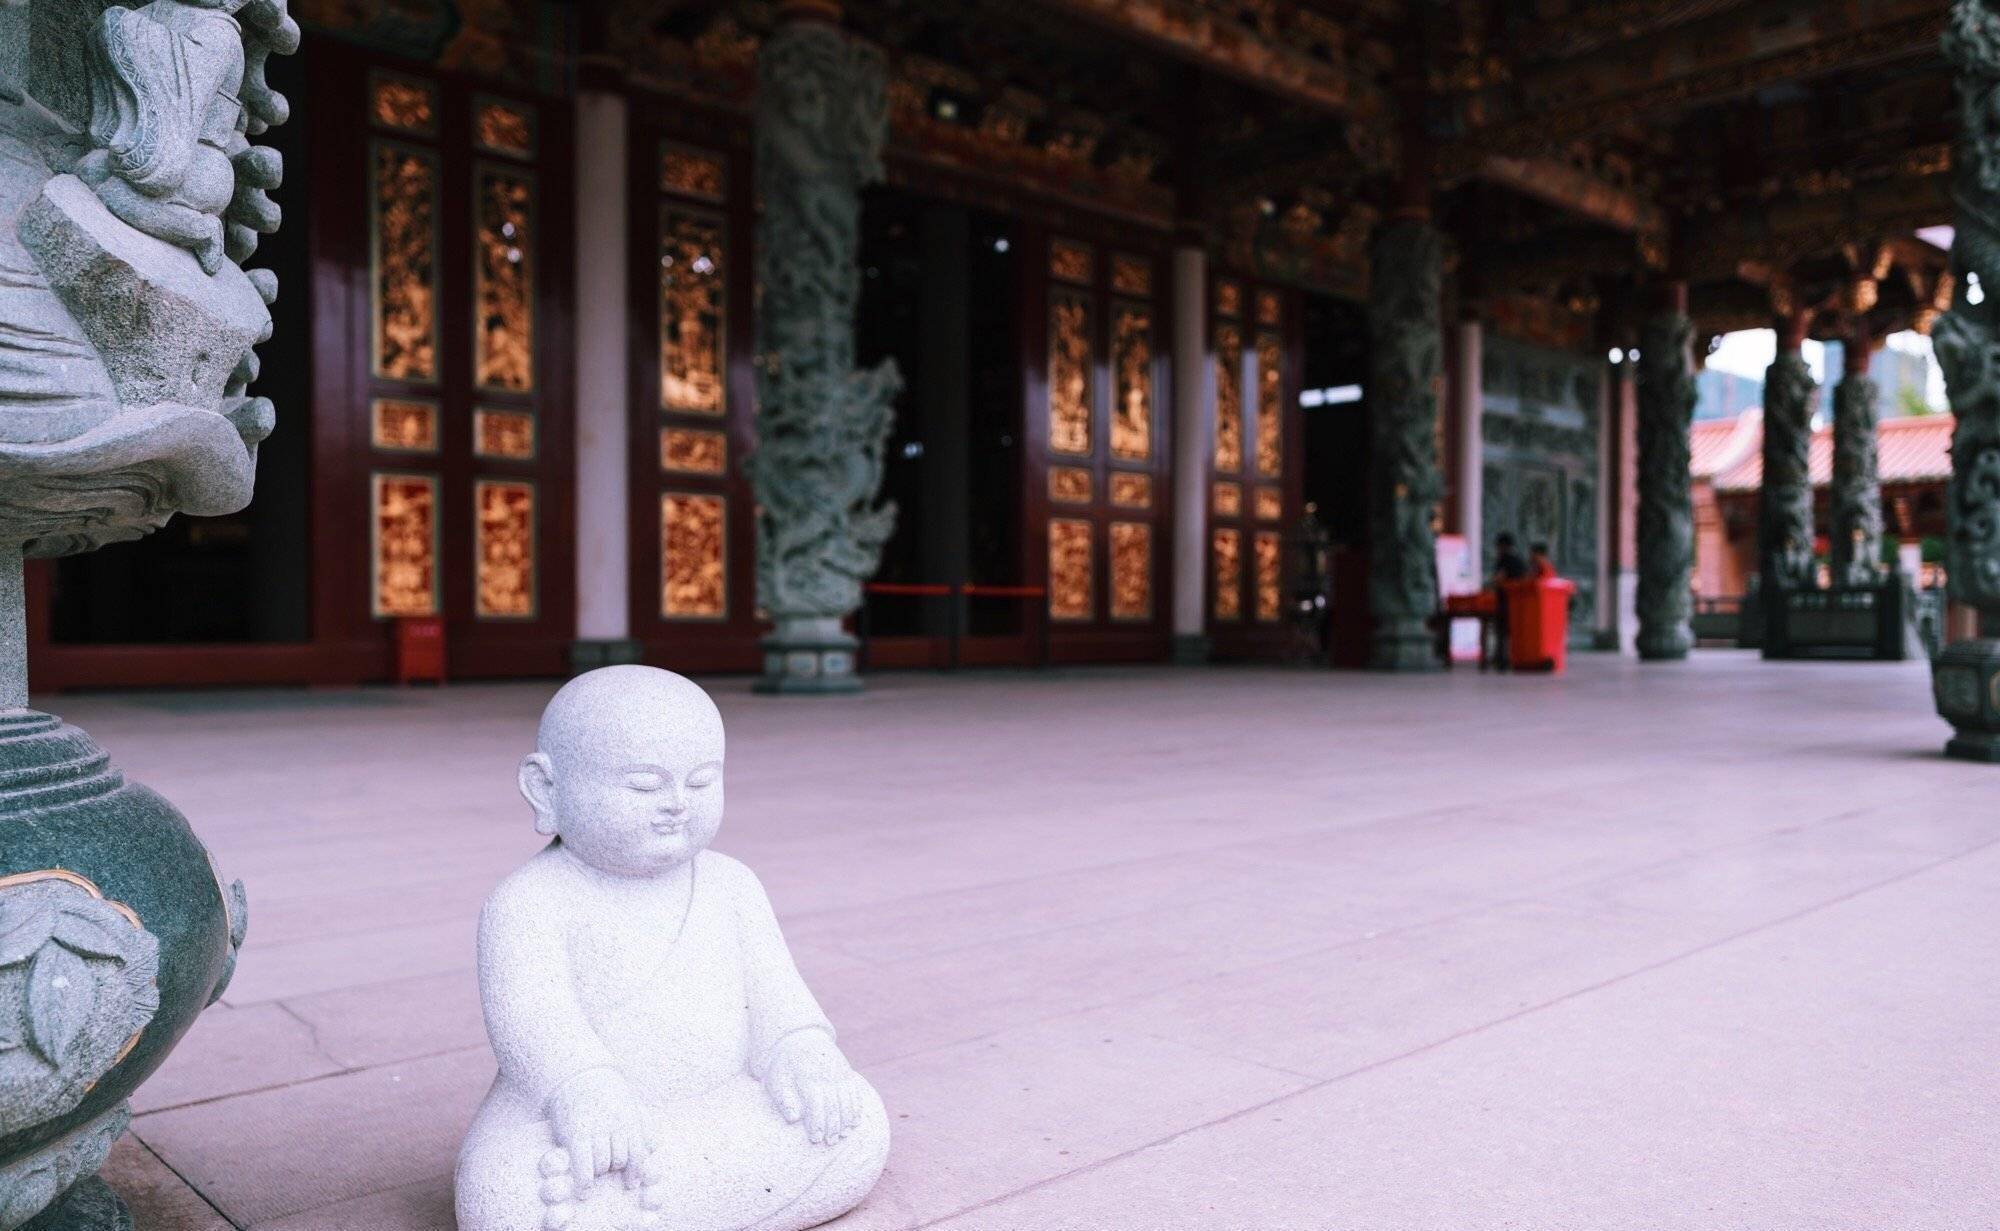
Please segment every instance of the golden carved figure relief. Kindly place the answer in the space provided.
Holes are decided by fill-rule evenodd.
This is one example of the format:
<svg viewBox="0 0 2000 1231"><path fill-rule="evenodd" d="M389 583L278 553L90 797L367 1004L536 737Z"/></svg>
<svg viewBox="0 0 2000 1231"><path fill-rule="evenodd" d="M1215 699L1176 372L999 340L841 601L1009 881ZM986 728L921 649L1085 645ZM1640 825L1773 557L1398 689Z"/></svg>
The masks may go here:
<svg viewBox="0 0 2000 1231"><path fill-rule="evenodd" d="M371 79L371 114L375 123L381 126L422 135L433 135L436 130L436 88L430 84L398 76L376 74Z"/></svg>
<svg viewBox="0 0 2000 1231"><path fill-rule="evenodd" d="M427 383L437 380L438 299L437 236L437 162L434 154L384 142L376 144L373 161L372 226L373 361L376 375L394 380Z"/></svg>
<svg viewBox="0 0 2000 1231"><path fill-rule="evenodd" d="M534 387L534 272L533 257L534 199L532 182L523 175L487 166L477 173L474 289L476 382L483 388L527 392Z"/></svg>
<svg viewBox="0 0 2000 1231"><path fill-rule="evenodd" d="M660 186L663 191L719 203L726 195L726 165L719 155L666 143L662 147L660 161Z"/></svg>
<svg viewBox="0 0 2000 1231"><path fill-rule="evenodd" d="M1052 501L1075 504L1088 504L1092 501L1094 488L1093 477L1090 470L1076 467L1056 466L1050 468L1048 477L1049 497Z"/></svg>
<svg viewBox="0 0 2000 1231"><path fill-rule="evenodd" d="M1151 313L1143 308L1121 305L1114 311L1113 353L1117 395L1111 422L1111 446L1114 457L1143 461L1152 455L1153 392L1153 353Z"/></svg>
<svg viewBox="0 0 2000 1231"><path fill-rule="evenodd" d="M1240 532L1232 528L1216 528L1211 535L1211 576L1213 584L1212 613L1216 621L1235 621L1241 618L1242 561Z"/></svg>
<svg viewBox="0 0 2000 1231"><path fill-rule="evenodd" d="M482 618L532 618L536 613L535 489L531 483L508 480L479 480L475 484L476 614Z"/></svg>
<svg viewBox="0 0 2000 1231"><path fill-rule="evenodd" d="M1144 258L1123 254L1113 256L1111 271L1111 288L1116 293L1147 298L1152 292L1152 263Z"/></svg>
<svg viewBox="0 0 2000 1231"><path fill-rule="evenodd" d="M661 405L669 411L718 416L724 412L726 400L724 328L726 287L723 224L711 216L670 209L662 212L660 266L660 341Z"/></svg>
<svg viewBox="0 0 2000 1231"><path fill-rule="evenodd" d="M475 143L483 150L524 158L532 158L535 151L535 120L531 112L517 105L490 100L482 100L476 108L474 124Z"/></svg>
<svg viewBox="0 0 2000 1231"><path fill-rule="evenodd" d="M1111 522L1110 527L1111 605L1110 615L1113 620L1144 621L1152 618L1152 527L1149 523Z"/></svg>
<svg viewBox="0 0 2000 1231"><path fill-rule="evenodd" d="M720 476L727 473L727 438L722 432L671 427L661 430L661 469L670 472Z"/></svg>
<svg viewBox="0 0 2000 1231"><path fill-rule="evenodd" d="M1215 282L1215 311L1218 316L1227 317L1239 317L1242 311L1242 286L1234 281L1223 280Z"/></svg>
<svg viewBox="0 0 2000 1231"><path fill-rule="evenodd" d="M1282 320L1282 299L1276 291L1262 290L1256 294L1256 317L1259 324L1266 326L1278 326Z"/></svg>
<svg viewBox="0 0 2000 1231"><path fill-rule="evenodd" d="M1214 333L1215 394L1214 467L1217 471L1233 473L1241 469L1243 462L1243 344L1241 329L1232 323L1217 323Z"/></svg>
<svg viewBox="0 0 2000 1231"><path fill-rule="evenodd" d="M1213 485L1212 498L1212 512L1216 517L1235 518L1240 516L1242 511L1242 486L1234 482L1218 482Z"/></svg>
<svg viewBox="0 0 2000 1231"><path fill-rule="evenodd" d="M1279 532L1266 530L1257 532L1254 539L1256 608L1256 619L1261 622L1274 622L1280 619L1282 612L1282 547Z"/></svg>
<svg viewBox="0 0 2000 1231"><path fill-rule="evenodd" d="M1082 297L1059 293L1051 303L1049 351L1049 451L1056 454L1087 455L1092 451L1093 366L1090 305Z"/></svg>
<svg viewBox="0 0 2000 1231"><path fill-rule="evenodd" d="M662 579L661 613L665 619L721 619L727 615L727 559L726 500L724 496L692 493L665 493L661 505Z"/></svg>
<svg viewBox="0 0 2000 1231"><path fill-rule="evenodd" d="M1086 621L1092 618L1094 602L1093 589L1092 524L1085 520L1056 518L1049 521L1049 601L1051 618L1060 621Z"/></svg>
<svg viewBox="0 0 2000 1231"><path fill-rule="evenodd" d="M438 524L438 479L427 475L378 473L372 479L372 504L373 614L378 617L420 617L438 613L437 556Z"/></svg>
<svg viewBox="0 0 2000 1231"><path fill-rule="evenodd" d="M1272 332L1258 335L1256 346L1258 382L1257 470L1266 476L1276 476L1282 473L1284 446L1283 352L1280 338Z"/></svg>
<svg viewBox="0 0 2000 1231"><path fill-rule="evenodd" d="M1092 281L1095 271L1095 254L1089 246L1070 240L1055 238L1050 241L1050 275L1058 280L1085 285Z"/></svg>
<svg viewBox="0 0 2000 1231"><path fill-rule="evenodd" d="M378 450L397 452L436 453L439 447L439 412L436 404L428 401L386 398L373 400L371 407L371 445Z"/></svg>
<svg viewBox="0 0 2000 1231"><path fill-rule="evenodd" d="M501 460L532 460L536 454L535 420L531 414L519 411L478 408L474 414L474 452L477 457Z"/></svg>
<svg viewBox="0 0 2000 1231"><path fill-rule="evenodd" d="M1255 489L1254 496L1255 518L1264 521L1277 521L1283 519L1283 494L1281 488L1270 486L1260 486Z"/></svg>
<svg viewBox="0 0 2000 1231"><path fill-rule="evenodd" d="M1152 507L1152 477L1145 474L1114 471L1109 475L1109 497L1112 504L1119 507L1143 509Z"/></svg>

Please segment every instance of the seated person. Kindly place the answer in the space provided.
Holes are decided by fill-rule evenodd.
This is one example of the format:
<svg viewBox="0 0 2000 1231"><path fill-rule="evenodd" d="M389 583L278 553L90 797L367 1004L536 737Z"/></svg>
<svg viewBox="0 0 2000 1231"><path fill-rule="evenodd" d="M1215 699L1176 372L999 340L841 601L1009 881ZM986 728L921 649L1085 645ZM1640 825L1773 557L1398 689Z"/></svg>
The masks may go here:
<svg viewBox="0 0 2000 1231"><path fill-rule="evenodd" d="M837 1048L833 1030L797 971L762 887L746 866L708 848L723 818L723 724L709 697L692 682L653 667L617 666L587 673L560 689L542 717L536 751L520 766L519 784L550 843L496 888L481 917L478 942L480 994L499 1071L462 1148L455 1183L459 1231L800 1231L848 1212L868 1193L885 1164L890 1129L880 1099Z"/></svg>
<svg viewBox="0 0 2000 1231"><path fill-rule="evenodd" d="M1496 668L1505 671L1508 667L1508 643L1509 629L1506 593L1503 583L1521 580L1529 574L1529 564L1520 556L1514 535L1503 532L1495 538L1495 563L1488 587L1495 595L1495 613L1491 623L1492 636L1497 647L1491 658Z"/></svg>
<svg viewBox="0 0 2000 1231"><path fill-rule="evenodd" d="M1530 547L1529 576L1538 581L1552 579L1559 575L1549 556L1548 544L1537 542Z"/></svg>

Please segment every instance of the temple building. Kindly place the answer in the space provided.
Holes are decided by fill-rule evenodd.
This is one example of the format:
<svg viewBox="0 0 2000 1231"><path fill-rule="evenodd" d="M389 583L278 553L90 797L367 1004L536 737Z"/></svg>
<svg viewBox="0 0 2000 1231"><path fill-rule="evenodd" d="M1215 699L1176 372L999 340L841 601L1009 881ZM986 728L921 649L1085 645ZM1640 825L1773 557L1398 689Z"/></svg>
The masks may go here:
<svg viewBox="0 0 2000 1231"><path fill-rule="evenodd" d="M285 225L258 253L283 286L257 389L279 407L251 509L32 570L30 638L38 686L364 682L392 677L403 621L439 619L452 678L558 675L578 664L634 659L697 672L758 670L773 618L837 637L844 606L773 610L773 591L852 586L866 667L1278 659L1298 653L1305 560L1330 559L1329 658L1423 667L1439 592L1477 584L1496 532L1544 543L1576 589L1572 643L1683 654L1693 526L1685 495L1692 368L1714 337L1752 326L1841 343L1860 366L1889 332L1928 328L1954 295L1945 250L1915 233L1952 222L1953 72L1939 49L1947 6L1927 0L1852 0L1814 7L1755 0L1020 0L603 0L293 0L303 52L269 68L295 118L272 136L286 158ZM837 36L803 89L759 89L791 38L808 26ZM814 534L839 538L811 585L758 578ZM1882 518L1842 497L1823 523L1867 560ZM787 398L860 409L785 450ZM854 382L785 372L824 351ZM1835 428L1872 452L1872 413Z"/></svg>

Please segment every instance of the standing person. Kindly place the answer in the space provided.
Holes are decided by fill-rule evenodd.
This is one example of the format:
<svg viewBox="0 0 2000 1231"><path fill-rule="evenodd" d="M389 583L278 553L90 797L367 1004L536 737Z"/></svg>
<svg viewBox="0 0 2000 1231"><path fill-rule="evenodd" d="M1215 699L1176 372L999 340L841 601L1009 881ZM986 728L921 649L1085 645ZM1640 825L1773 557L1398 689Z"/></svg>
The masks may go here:
<svg viewBox="0 0 2000 1231"><path fill-rule="evenodd" d="M1492 660L1497 670L1504 671L1508 669L1509 620L1507 594L1504 583L1520 580L1529 574L1529 565L1519 554L1516 541L1511 534L1502 532L1495 539L1496 556L1493 572L1489 584L1496 597L1494 618L1492 624L1496 647Z"/></svg>

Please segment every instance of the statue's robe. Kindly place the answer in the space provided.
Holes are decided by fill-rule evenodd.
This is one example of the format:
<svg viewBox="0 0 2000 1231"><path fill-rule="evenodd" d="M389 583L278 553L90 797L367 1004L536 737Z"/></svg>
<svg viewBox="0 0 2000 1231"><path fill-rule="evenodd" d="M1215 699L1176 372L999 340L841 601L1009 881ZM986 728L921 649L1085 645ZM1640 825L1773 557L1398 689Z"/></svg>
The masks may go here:
<svg viewBox="0 0 2000 1231"><path fill-rule="evenodd" d="M839 1144L817 1145L776 1111L761 1080L778 1044L799 1030L834 1031L793 964L763 888L745 865L712 851L697 855L680 932L660 934L660 912L631 909L632 884L591 871L553 845L501 884L481 916L481 996L500 1071L469 1133L456 1178L459 1231L542 1231L542 1163L554 1146L546 1116L550 1093L589 1069L615 1067L657 1118L651 1123L666 1152L662 1227L675 1231L722 1231L786 1223L783 1214L824 1179L845 1190L858 1162L871 1185L886 1147L886 1117L871 1091L861 1128ZM592 1184L572 1227L617 1227L639 1201L616 1172Z"/></svg>

